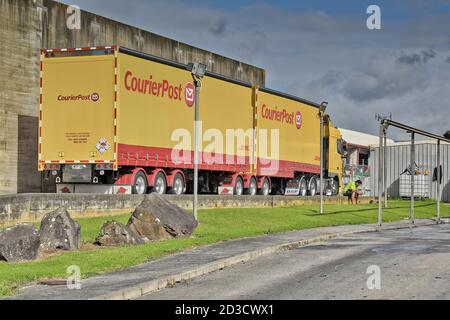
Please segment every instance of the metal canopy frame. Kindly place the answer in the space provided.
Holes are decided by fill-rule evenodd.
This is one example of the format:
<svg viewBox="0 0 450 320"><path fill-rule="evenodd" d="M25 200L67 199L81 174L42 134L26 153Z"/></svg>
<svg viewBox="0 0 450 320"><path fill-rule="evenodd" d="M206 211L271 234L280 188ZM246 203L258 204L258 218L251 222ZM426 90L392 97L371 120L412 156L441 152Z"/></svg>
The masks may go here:
<svg viewBox="0 0 450 320"><path fill-rule="evenodd" d="M441 182L441 174L440 151L441 141L450 143L450 139L425 131L385 118L379 118L380 122L379 139L379 155L378 172L378 225L382 227L383 199L382 199L384 195L384 207L388 208L387 185L386 179L387 175L387 131L390 126L404 130L411 135L410 169L411 171L411 194L410 217L410 223L414 225L414 207L415 195L414 191L415 173L415 138L416 134L430 138L437 141L436 150L437 148L437 185L436 189L437 193L437 206L436 211L437 223L440 223Z"/></svg>

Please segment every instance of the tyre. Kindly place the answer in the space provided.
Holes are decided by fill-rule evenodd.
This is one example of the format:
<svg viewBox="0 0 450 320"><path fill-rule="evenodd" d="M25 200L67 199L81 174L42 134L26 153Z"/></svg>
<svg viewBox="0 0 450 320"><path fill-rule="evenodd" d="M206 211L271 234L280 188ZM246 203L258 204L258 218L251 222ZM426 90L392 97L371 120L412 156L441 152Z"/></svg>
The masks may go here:
<svg viewBox="0 0 450 320"><path fill-rule="evenodd" d="M134 181L132 187L132 193L135 194L146 194L147 192L147 186L148 186L147 182L147 178L145 173L141 171L139 171L135 176Z"/></svg>
<svg viewBox="0 0 450 320"><path fill-rule="evenodd" d="M306 179L303 176L300 180L299 184L299 188L300 190L299 195L303 197L307 196L308 192L308 187Z"/></svg>
<svg viewBox="0 0 450 320"><path fill-rule="evenodd" d="M313 176L310 180L309 185L309 195L314 196L317 194L317 179L314 177Z"/></svg>
<svg viewBox="0 0 450 320"><path fill-rule="evenodd" d="M253 196L257 194L257 182L255 178L253 176L250 181L250 183L249 188L248 188L246 193L249 195Z"/></svg>
<svg viewBox="0 0 450 320"><path fill-rule="evenodd" d="M165 176L162 172L160 172L156 175L153 188L153 192L160 194L165 194L167 189L167 184Z"/></svg>
<svg viewBox="0 0 450 320"><path fill-rule="evenodd" d="M185 182L183 176L179 173L177 173L174 178L173 182L173 186L170 188L169 192L170 194L179 195L183 194L185 191Z"/></svg>
<svg viewBox="0 0 450 320"><path fill-rule="evenodd" d="M268 196L270 193L270 184L268 179L266 177L263 182L262 188L257 192L261 195Z"/></svg>
<svg viewBox="0 0 450 320"><path fill-rule="evenodd" d="M236 180L234 188L234 195L242 195L244 190L243 185L243 180L240 176L236 178Z"/></svg>

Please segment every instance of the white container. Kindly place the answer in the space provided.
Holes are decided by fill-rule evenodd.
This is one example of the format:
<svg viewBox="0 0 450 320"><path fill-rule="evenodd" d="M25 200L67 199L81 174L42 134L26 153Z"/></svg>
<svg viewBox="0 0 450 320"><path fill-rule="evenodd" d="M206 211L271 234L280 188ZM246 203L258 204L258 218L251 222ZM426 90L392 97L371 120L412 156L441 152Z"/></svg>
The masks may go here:
<svg viewBox="0 0 450 320"><path fill-rule="evenodd" d="M414 180L414 193L415 197L428 198L431 196L430 189L430 181L431 175L418 174L420 175L415 175ZM400 197L411 197L411 175L407 174L401 174L399 182L400 186Z"/></svg>

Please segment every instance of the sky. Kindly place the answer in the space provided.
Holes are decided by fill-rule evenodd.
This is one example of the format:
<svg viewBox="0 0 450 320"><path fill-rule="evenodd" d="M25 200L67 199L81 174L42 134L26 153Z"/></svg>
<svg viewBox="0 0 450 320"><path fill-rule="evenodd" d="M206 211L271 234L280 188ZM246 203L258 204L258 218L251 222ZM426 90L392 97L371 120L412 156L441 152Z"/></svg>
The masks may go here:
<svg viewBox="0 0 450 320"><path fill-rule="evenodd" d="M336 126L373 134L378 132L375 114L392 115L392 119L441 135L450 128L450 0L405 0L377 1L355 0L303 1L297 0L261 1L247 0L219 1L197 0L71 0L64 3L78 5L82 9L150 31L195 46L266 69L266 86L281 91L318 102L329 101L328 110ZM381 30L369 30L365 24L370 15L366 11L369 5L378 5L381 10ZM406 134L392 128L389 138L406 139Z"/></svg>

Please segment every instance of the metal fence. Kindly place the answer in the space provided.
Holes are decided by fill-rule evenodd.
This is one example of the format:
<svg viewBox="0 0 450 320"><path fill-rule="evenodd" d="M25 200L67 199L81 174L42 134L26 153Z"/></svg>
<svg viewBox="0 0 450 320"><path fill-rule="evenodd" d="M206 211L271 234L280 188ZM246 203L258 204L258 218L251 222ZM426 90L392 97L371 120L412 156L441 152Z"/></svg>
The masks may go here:
<svg viewBox="0 0 450 320"><path fill-rule="evenodd" d="M387 184L388 196L392 198L401 198L400 187L400 175L410 166L410 145L403 145L387 146ZM436 143L423 143L417 142L415 146L416 163L422 172L426 173L426 180L429 185L430 197L436 200L436 181L433 181L433 172L436 167ZM446 144L441 144L442 183L441 186L442 196L442 201L450 202L450 145ZM378 187L378 162L379 148L377 147L372 149L369 159L370 175L370 195L376 198Z"/></svg>

